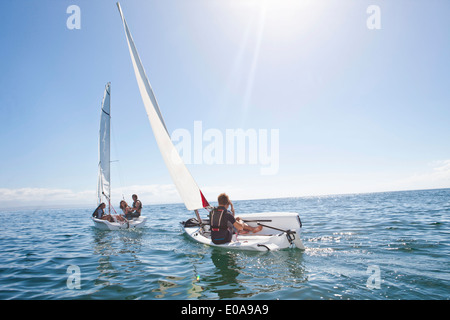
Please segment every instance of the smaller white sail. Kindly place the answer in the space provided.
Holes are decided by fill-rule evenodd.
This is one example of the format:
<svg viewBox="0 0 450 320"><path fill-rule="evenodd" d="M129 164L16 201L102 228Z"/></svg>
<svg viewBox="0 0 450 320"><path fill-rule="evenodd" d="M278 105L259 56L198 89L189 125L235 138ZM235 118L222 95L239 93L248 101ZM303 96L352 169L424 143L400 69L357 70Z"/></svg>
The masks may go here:
<svg viewBox="0 0 450 320"><path fill-rule="evenodd" d="M98 205L102 202L109 203L110 195L110 83L107 83L104 94L101 107L100 125L99 136L99 153L98 176L98 185L97 189L98 201Z"/></svg>
<svg viewBox="0 0 450 320"><path fill-rule="evenodd" d="M124 17L119 2L117 4L122 20L128 45L131 58L140 92L151 126L162 156L168 169L172 179L187 209L192 210L208 207L209 205L192 176L183 162L172 142L163 119L157 102L147 77L130 32Z"/></svg>

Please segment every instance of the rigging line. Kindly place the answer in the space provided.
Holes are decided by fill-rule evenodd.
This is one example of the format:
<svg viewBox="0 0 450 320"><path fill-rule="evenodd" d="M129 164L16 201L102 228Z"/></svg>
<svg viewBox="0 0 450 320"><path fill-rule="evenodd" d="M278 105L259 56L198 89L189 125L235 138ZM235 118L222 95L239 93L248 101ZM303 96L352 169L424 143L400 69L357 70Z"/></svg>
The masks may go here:
<svg viewBox="0 0 450 320"><path fill-rule="evenodd" d="M103 192L102 193L108 201L108 203L110 207L110 209L111 207L116 215L117 213L112 204L111 203L110 197Z"/></svg>

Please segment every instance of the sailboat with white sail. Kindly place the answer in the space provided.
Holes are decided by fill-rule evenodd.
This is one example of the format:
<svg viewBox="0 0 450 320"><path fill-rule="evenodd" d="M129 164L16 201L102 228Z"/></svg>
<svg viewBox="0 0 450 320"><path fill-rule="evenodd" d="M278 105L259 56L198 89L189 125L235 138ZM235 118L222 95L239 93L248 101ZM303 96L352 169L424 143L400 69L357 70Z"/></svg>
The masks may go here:
<svg viewBox="0 0 450 320"><path fill-rule="evenodd" d="M211 241L209 220L201 218L198 210L203 209L210 210L212 209L205 197L185 165L172 142L153 91L149 82L121 8L120 4L116 3L122 20L133 67L142 99L156 140L162 156L174 183L187 209L194 211L196 217L182 223L183 229L188 236L198 242L212 246L223 247L231 249L250 250L260 251L275 250L291 247L304 248L300 236L301 222L298 213L284 212L279 212L244 214L238 215L250 226L262 225L264 230L257 234L235 235L230 243L216 245Z"/></svg>
<svg viewBox="0 0 450 320"><path fill-rule="evenodd" d="M98 177L97 191L98 205L102 203L107 204L108 210L107 214L112 216L114 220L113 222L92 217L92 219L96 228L104 230L114 230L130 228L140 228L144 226L146 219L145 215L131 219L119 219L116 212L111 204L111 192L110 147L110 127L111 115L110 117L111 84L107 83L105 89L101 107L101 114L99 136L99 154ZM116 214L116 215L111 215L111 210L112 209Z"/></svg>

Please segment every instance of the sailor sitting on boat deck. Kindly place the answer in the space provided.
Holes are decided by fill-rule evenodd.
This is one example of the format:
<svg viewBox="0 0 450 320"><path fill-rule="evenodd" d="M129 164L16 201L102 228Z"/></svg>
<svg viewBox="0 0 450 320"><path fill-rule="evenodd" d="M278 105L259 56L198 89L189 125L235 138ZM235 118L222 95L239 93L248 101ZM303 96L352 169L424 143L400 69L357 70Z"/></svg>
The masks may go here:
<svg viewBox="0 0 450 320"><path fill-rule="evenodd" d="M210 213L211 241L215 244L223 244L231 241L233 232L232 227L235 227L238 231L242 233L246 233L250 231L254 233L261 231L262 226L252 227L244 223L241 218L237 217L238 218L234 218L235 212L233 205L228 196L224 192L218 196L218 202L219 206L213 209ZM228 211L228 209L231 205L231 211Z"/></svg>
<svg viewBox="0 0 450 320"><path fill-rule="evenodd" d="M101 203L95 210L92 215L95 218L103 220L106 220L110 222L114 222L114 218L109 214L110 215L106 215L104 209L106 208L106 204L105 203Z"/></svg>
<svg viewBox="0 0 450 320"><path fill-rule="evenodd" d="M132 213L133 209L129 206L125 200L121 200L123 201L120 201L120 209L122 209L123 213L124 217L129 220L133 218Z"/></svg>
<svg viewBox="0 0 450 320"><path fill-rule="evenodd" d="M138 200L138 196L135 194L132 195L133 203L133 207L130 209L132 210L131 215L134 219L134 217L139 217L141 213L142 208L142 204L140 200Z"/></svg>

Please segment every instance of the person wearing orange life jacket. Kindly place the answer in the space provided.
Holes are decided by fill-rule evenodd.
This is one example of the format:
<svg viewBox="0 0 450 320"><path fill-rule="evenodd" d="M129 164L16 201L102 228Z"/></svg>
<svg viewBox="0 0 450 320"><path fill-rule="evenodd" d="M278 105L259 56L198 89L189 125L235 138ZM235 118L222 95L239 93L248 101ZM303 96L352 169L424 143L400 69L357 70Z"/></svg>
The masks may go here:
<svg viewBox="0 0 450 320"><path fill-rule="evenodd" d="M233 231L232 226L236 228L239 232L246 233L250 231L254 233L258 232L262 230L262 226L252 227L244 223L241 218L238 217L234 218L235 212L233 205L228 196L224 192L218 196L218 202L219 206L213 209L210 213L211 241L215 244L222 244L230 242L232 238ZM228 211L228 209L231 205L231 211Z"/></svg>

